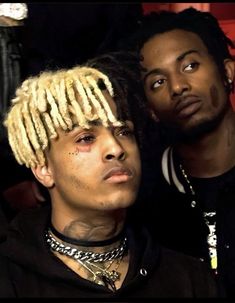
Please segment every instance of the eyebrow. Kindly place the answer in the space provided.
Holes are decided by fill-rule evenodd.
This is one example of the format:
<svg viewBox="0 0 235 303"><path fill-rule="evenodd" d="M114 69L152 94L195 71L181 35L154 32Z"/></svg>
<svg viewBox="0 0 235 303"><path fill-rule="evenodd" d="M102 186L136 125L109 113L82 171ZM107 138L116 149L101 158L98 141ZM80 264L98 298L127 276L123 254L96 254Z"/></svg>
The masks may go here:
<svg viewBox="0 0 235 303"><path fill-rule="evenodd" d="M192 53L196 53L199 54L199 51L194 49L190 49L192 50L189 50L185 52L178 57L177 58L176 60L178 61L182 61L186 56Z"/></svg>
<svg viewBox="0 0 235 303"><path fill-rule="evenodd" d="M66 131L65 129L65 134L66 136L70 135L74 132L75 128L87 129L85 128L81 128L77 123L75 124L74 124L71 130L67 129ZM102 121L98 119L98 120L89 121L88 123L91 127L98 126L103 126L103 125ZM112 125L105 127L109 129L119 128L120 128L120 127L120 126L115 126ZM127 121L127 120L123 121L122 120L123 125L121 127L126 127L127 126L129 125Z"/></svg>
<svg viewBox="0 0 235 303"><path fill-rule="evenodd" d="M75 123L74 125L73 123L72 129L69 129L65 130L65 134L68 135L72 133L76 128L81 128L80 126L79 124ZM99 120L94 120L92 121L88 121L88 125L92 127L93 126L101 126L102 124L103 123ZM82 129L86 129L84 128L82 128Z"/></svg>
<svg viewBox="0 0 235 303"><path fill-rule="evenodd" d="M180 62L181 61L188 55L194 53L200 54L199 53L199 51L194 49L191 49L187 51L180 55L176 58L176 61ZM160 74L162 73L162 69L160 68L155 68L151 70L144 75L143 82L145 82L147 77L153 74Z"/></svg>

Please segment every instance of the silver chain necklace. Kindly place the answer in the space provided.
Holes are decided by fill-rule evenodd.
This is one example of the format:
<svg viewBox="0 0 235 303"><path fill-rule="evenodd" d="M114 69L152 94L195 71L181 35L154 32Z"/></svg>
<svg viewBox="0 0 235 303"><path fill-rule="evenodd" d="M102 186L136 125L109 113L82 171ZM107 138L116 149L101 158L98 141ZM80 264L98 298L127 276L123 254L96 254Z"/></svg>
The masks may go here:
<svg viewBox="0 0 235 303"><path fill-rule="evenodd" d="M115 282L120 279L120 274L117 270L123 257L127 250L127 238L125 237L121 242L119 246L115 248L110 251L103 253L95 253L91 251L82 251L64 244L58 241L54 238L52 233L49 228L45 235L47 242L51 250L60 254L68 256L76 261L85 268L88 272L92 274L92 278L91 281L97 284L105 286L116 292ZM117 264L114 270L108 270L115 261L117 261ZM104 264L99 266L97 263L103 263L107 261L109 261L108 266L104 267Z"/></svg>
<svg viewBox="0 0 235 303"><path fill-rule="evenodd" d="M127 238L125 237L118 247L115 248L110 251L103 253L95 253L92 251L85 251L79 250L76 248L74 248L57 241L52 235L49 229L46 233L46 241L49 245L52 250L64 255L66 255L76 260L86 261L93 262L101 262L110 261L114 259L117 259L123 256L125 252L127 245Z"/></svg>
<svg viewBox="0 0 235 303"><path fill-rule="evenodd" d="M216 271L217 267L217 239L215 227L215 224L211 224L210 221L211 218L215 217L216 213L217 212L203 212L203 214L204 220L209 229L209 233L207 239L208 246L211 263L211 267ZM179 167L182 174L190 189L192 197L191 206L195 207L197 203L196 200L196 195L192 185L184 169L180 163Z"/></svg>

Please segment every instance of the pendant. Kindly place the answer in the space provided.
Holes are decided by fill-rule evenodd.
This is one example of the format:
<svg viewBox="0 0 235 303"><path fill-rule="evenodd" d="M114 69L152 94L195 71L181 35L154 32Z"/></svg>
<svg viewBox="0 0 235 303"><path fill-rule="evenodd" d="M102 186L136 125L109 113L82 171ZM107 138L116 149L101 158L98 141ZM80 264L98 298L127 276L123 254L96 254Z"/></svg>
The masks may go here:
<svg viewBox="0 0 235 303"><path fill-rule="evenodd" d="M106 287L109 288L109 285L113 291L116 291L116 287L114 281L107 277L108 276L102 275L101 278Z"/></svg>
<svg viewBox="0 0 235 303"><path fill-rule="evenodd" d="M113 291L117 291L116 290L115 282L120 279L120 273L114 270L110 271L104 271L102 272L98 271L94 274L98 277L99 277L106 287L109 288L109 285Z"/></svg>
<svg viewBox="0 0 235 303"><path fill-rule="evenodd" d="M107 271L103 270L105 271L100 272L102 271L98 271L94 274L98 277L102 279L102 277L105 277L110 280L114 282L115 282L120 279L120 273L114 270L110 271L111 272Z"/></svg>

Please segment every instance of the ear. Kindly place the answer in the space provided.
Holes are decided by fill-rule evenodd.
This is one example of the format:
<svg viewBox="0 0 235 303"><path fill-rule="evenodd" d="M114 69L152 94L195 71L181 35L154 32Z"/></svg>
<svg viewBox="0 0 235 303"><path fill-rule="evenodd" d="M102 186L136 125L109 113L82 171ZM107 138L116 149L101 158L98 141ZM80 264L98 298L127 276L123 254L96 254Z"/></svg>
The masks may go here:
<svg viewBox="0 0 235 303"><path fill-rule="evenodd" d="M150 116L155 122L159 122L159 118L157 116L155 112L152 108L149 108L148 111Z"/></svg>
<svg viewBox="0 0 235 303"><path fill-rule="evenodd" d="M227 78L229 79L230 82L231 80L231 84L234 80L235 66L235 62L233 60L229 59L225 59L224 62L225 69Z"/></svg>
<svg viewBox="0 0 235 303"><path fill-rule="evenodd" d="M48 188L51 188L54 184L54 182L53 175L50 169L47 165L42 165L44 166L37 165L36 167L31 169L34 175L39 182L43 185Z"/></svg>

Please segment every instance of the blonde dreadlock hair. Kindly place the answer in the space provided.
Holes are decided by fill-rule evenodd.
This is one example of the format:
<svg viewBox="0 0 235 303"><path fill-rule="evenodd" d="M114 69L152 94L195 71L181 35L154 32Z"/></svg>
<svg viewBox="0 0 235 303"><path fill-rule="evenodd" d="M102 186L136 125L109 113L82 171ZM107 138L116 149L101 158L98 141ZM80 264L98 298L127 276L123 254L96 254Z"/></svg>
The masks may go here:
<svg viewBox="0 0 235 303"><path fill-rule="evenodd" d="M78 66L68 70L50 71L41 73L39 76L31 77L24 81L21 86L16 91L16 96L12 100L12 104L4 122L8 132L8 140L18 164L24 164L28 167L33 167L45 164L45 150L48 146L50 140L58 136L56 129L71 130L75 123L84 128L89 128L89 121L100 119L102 124L106 127L111 124L115 126L119 126L123 124L115 118L108 103L104 97L98 85L98 81L102 80L111 96L114 96L112 85L108 77L97 69L85 66ZM73 121L74 116L77 121Z"/></svg>

